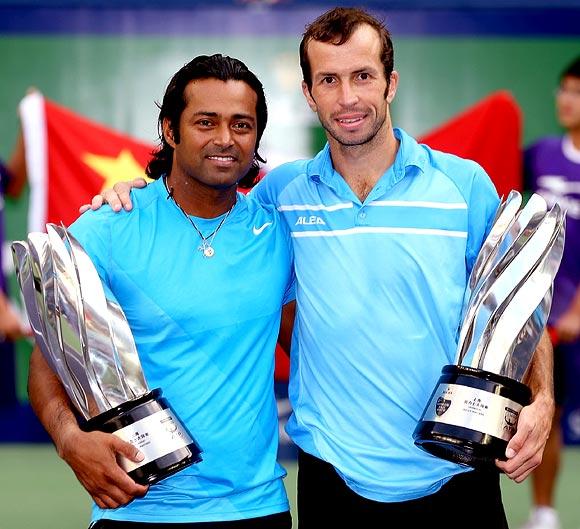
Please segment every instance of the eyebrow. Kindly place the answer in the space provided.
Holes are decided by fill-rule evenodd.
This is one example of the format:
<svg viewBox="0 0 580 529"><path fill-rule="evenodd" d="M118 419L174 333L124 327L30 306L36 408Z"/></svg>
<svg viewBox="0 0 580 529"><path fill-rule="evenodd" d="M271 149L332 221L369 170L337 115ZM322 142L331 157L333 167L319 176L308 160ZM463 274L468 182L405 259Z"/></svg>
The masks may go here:
<svg viewBox="0 0 580 529"><path fill-rule="evenodd" d="M374 67L370 66L364 66L356 70L347 73L350 75L351 74L357 74L365 72L375 72L379 71ZM336 76L340 74L337 72L319 72L314 75L318 78L321 77L332 76Z"/></svg>
<svg viewBox="0 0 580 529"><path fill-rule="evenodd" d="M193 114L193 117L209 117L216 118L220 115L216 112L205 111L201 110ZM256 119L251 115L240 113L232 115L233 119L245 119L250 121L255 122Z"/></svg>

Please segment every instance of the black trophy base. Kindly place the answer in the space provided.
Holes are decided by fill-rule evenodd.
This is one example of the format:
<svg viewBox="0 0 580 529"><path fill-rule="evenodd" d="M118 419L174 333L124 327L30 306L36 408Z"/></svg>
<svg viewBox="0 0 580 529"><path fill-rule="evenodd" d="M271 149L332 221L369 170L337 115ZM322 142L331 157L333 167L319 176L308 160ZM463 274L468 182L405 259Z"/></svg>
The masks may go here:
<svg viewBox="0 0 580 529"><path fill-rule="evenodd" d="M497 374L464 366L448 365L442 369L442 374L426 409L413 434L415 444L424 450L436 456L453 462L478 468L486 468L495 467L495 459L505 460L505 452L508 443L516 428L518 412L514 415L512 410L506 410L504 431L510 431L508 439L479 431L461 425L451 424L438 420L429 420L428 411L441 385L449 384L482 390L505 398L523 407L531 403L531 391L525 384ZM443 399L437 398L436 415L443 415L450 404Z"/></svg>
<svg viewBox="0 0 580 529"><path fill-rule="evenodd" d="M82 426L85 431L101 431L107 433L113 433L132 425L163 410L168 410L177 421L177 416L165 398L161 396L161 390L157 388L136 399L124 403L90 419ZM138 467L128 471L128 475L136 482L143 485L152 485L193 464L200 462L202 450L181 422L177 425L171 419L170 423L176 436L180 430L190 442ZM155 431L138 433L133 444L140 448L138 442L148 442L147 438L155 436Z"/></svg>

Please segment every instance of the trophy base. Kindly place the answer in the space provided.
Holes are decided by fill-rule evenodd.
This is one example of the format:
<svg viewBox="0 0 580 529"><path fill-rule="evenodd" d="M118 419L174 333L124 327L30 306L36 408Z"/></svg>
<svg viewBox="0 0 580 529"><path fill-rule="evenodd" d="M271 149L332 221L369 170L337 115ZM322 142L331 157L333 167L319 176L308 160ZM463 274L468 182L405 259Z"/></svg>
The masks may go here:
<svg viewBox="0 0 580 529"><path fill-rule="evenodd" d="M201 449L173 411L165 398L161 396L161 390L157 388L140 397L124 403L92 418L82 426L85 431L100 431L113 434L137 447L146 456L142 462L135 463L121 456L119 463L136 483L147 485L152 485L191 465L201 461Z"/></svg>
<svg viewBox="0 0 580 529"><path fill-rule="evenodd" d="M424 450L438 457L457 463L474 467L494 467L496 459L505 460L505 452L508 442L515 433L520 410L531 402L531 391L525 384L500 375L468 367L453 365L448 365L443 368L441 377L413 434L415 444Z"/></svg>

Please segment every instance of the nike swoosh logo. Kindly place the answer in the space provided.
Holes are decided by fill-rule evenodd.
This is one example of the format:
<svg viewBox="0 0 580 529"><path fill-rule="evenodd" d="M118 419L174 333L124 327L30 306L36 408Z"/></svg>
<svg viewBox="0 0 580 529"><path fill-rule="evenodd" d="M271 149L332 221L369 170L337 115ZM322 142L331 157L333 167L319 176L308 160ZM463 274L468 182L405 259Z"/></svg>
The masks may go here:
<svg viewBox="0 0 580 529"><path fill-rule="evenodd" d="M256 236L262 233L266 227L272 225L272 222L268 222L264 224L259 228L253 227L253 232Z"/></svg>

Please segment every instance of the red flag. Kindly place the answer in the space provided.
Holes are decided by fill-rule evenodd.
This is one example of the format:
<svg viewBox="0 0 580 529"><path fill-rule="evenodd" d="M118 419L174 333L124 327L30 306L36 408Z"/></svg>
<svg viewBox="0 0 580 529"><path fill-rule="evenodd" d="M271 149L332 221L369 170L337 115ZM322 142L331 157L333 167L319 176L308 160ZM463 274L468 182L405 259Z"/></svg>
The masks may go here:
<svg viewBox="0 0 580 529"><path fill-rule="evenodd" d="M24 135L28 173L31 192L28 221L30 231L43 231L47 222L70 224L78 215L78 208L106 187L111 187L116 181L127 180L144 175L144 169L155 147L91 121L57 104L45 99L40 93L35 92L26 96L19 106Z"/></svg>
<svg viewBox="0 0 580 529"><path fill-rule="evenodd" d="M434 130L422 136L419 141L435 149L447 152L476 161L484 168L493 181L500 196L506 196L513 189L522 190L521 145L521 112L516 102L508 91L499 91L490 95Z"/></svg>

